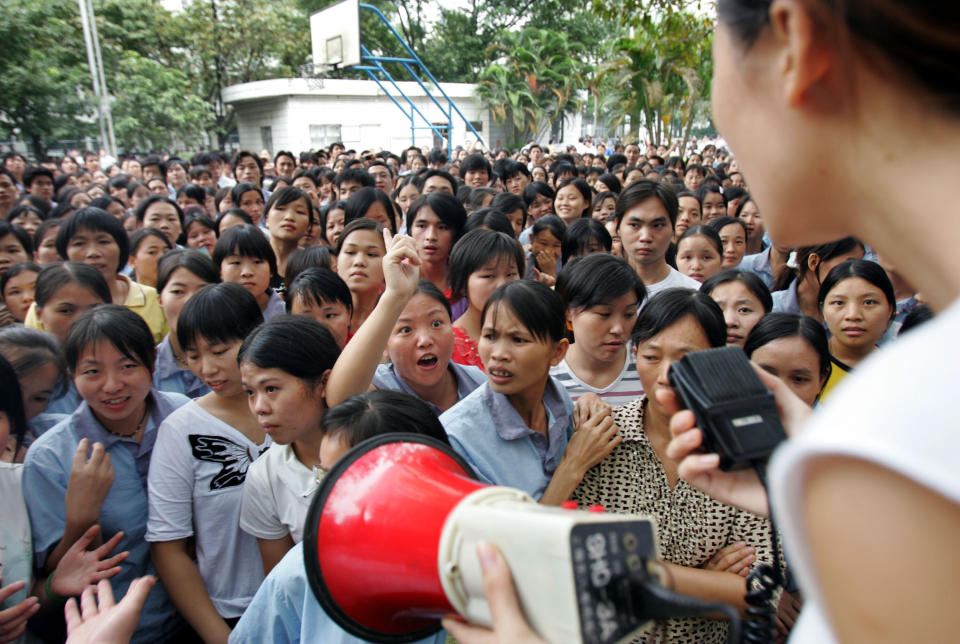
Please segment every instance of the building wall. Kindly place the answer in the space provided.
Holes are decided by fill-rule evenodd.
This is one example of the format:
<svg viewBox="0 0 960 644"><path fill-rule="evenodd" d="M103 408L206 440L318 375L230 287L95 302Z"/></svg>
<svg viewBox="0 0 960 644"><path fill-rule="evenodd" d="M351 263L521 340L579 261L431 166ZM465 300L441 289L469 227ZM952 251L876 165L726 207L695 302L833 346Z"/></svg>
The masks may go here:
<svg viewBox="0 0 960 644"><path fill-rule="evenodd" d="M373 81L325 80L322 87L303 79L277 79L234 86L226 89L223 94L224 101L233 105L236 110L240 148L257 150L270 146L272 152L282 149L298 152L318 148L339 138L349 149L387 149L398 152L412 144L428 148L434 146L433 132L428 129L418 129L411 133L408 105L403 97L397 97L407 112L403 113ZM492 133L489 114L473 94L473 86L465 84L443 84L444 89L467 119L481 123L480 132L486 142L487 133ZM416 83L399 83L405 92L427 119L435 123L447 121L445 115ZM474 140L462 120L454 114L453 146L471 144ZM264 145L262 128L270 128L272 146ZM415 116L415 126L427 127L421 116ZM339 137L329 138L336 130L339 125ZM442 106L447 104L439 97Z"/></svg>

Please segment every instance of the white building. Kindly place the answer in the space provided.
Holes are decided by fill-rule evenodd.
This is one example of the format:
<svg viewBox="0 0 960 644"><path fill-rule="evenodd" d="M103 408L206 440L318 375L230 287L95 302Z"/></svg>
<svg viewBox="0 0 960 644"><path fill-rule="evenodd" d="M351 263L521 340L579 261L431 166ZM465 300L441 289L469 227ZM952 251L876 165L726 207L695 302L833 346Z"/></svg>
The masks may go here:
<svg viewBox="0 0 960 644"><path fill-rule="evenodd" d="M342 141L348 149L385 149L398 152L411 145L430 148L440 145L424 119L414 113L415 130L411 130L410 105L389 83L385 85L406 111L401 111L376 83L370 80L355 80L290 78L245 83L226 88L222 94L223 101L235 107L240 148L254 150L266 148L271 151L289 150L295 153L327 146L336 141ZM502 128L493 124L489 112L474 95L474 84L442 83L442 88L482 137L486 146L495 147ZM448 118L416 82L398 82L400 86L416 107L431 123L446 126ZM453 127L453 146L472 147L477 140L454 110ZM447 102L438 91L433 94L446 111Z"/></svg>

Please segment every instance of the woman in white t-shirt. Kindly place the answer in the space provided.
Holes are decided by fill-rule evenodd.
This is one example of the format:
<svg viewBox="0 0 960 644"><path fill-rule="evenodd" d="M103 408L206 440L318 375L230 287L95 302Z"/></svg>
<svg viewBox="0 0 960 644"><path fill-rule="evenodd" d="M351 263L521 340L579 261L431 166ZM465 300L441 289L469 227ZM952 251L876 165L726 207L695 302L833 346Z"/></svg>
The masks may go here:
<svg viewBox="0 0 960 644"><path fill-rule="evenodd" d="M640 302L644 300L645 290L640 278L625 260L606 254L598 253L574 260L562 269L555 290L564 299L568 328L572 330L574 338L561 362L550 369L550 375L564 386L574 403L585 393L594 393L612 407L632 401L644 393L635 366L635 353L629 346L629 339L635 323Z"/></svg>
<svg viewBox="0 0 960 644"><path fill-rule="evenodd" d="M340 352L333 335L319 322L305 316L280 316L254 330L245 340L238 355L243 386L247 393L249 407L260 426L276 444L250 467L244 487L240 518L240 528L257 539L265 573L269 573L291 547L302 540L305 517L319 477L319 457L322 434L320 427L326 408L325 391L327 380Z"/></svg>
<svg viewBox="0 0 960 644"><path fill-rule="evenodd" d="M212 390L170 414L161 426L153 451L149 476L149 517L146 536L158 574L179 611L204 642L224 641L255 593L264 576L255 540L238 528L243 485L249 465L269 447L270 441L249 409L236 356L245 337L264 320L254 295L238 284L228 282L201 287L185 304L178 318L177 336L191 370ZM196 543L196 561L190 555L187 542L192 536Z"/></svg>

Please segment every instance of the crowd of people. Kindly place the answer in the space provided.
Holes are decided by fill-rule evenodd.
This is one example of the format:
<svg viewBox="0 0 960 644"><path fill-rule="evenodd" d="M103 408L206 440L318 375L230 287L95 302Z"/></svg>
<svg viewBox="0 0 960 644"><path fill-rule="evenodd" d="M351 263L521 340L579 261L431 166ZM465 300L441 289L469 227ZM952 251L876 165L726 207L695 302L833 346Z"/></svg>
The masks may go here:
<svg viewBox="0 0 960 644"><path fill-rule="evenodd" d="M99 584L101 605L135 592L142 602L132 642L356 641L324 614L306 581L301 544L310 500L323 474L350 448L373 435L400 430L426 434L453 447L484 482L520 488L544 504L575 503L655 517L663 564L676 591L744 609L748 573L761 562L786 569L770 547L776 537L763 504L743 503L691 482L688 451L677 450L677 416L666 373L687 353L726 345L742 347L775 390L806 408L818 407L869 356L933 315L919 292L893 261L856 237L804 239L766 221L752 188L736 157L711 142L689 150L633 141L601 149L549 150L534 142L518 150L472 151L354 151L336 143L321 151L125 156L107 168L93 152L30 165L19 153L7 153L0 174L0 428L2 507L0 641L62 641L67 625L82 631L76 605L65 598L83 596L84 616L96 613L90 589ZM653 622L636 637L647 642L724 642L728 626L722 619L682 618ZM777 635L787 638L806 597L794 587L778 596Z"/></svg>

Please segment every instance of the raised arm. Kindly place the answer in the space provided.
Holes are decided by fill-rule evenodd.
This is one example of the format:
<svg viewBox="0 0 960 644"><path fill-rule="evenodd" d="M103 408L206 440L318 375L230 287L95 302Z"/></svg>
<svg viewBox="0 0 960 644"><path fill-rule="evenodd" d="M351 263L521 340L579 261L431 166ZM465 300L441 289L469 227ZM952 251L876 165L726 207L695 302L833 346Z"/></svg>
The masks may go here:
<svg viewBox="0 0 960 644"><path fill-rule="evenodd" d="M394 325L406 305L412 297L419 280L419 260L413 238L403 235L392 236L386 229L384 235L387 252L382 261L385 281L385 289L372 312L344 348L334 366L325 389L326 404L331 408L353 395L368 391Z"/></svg>

